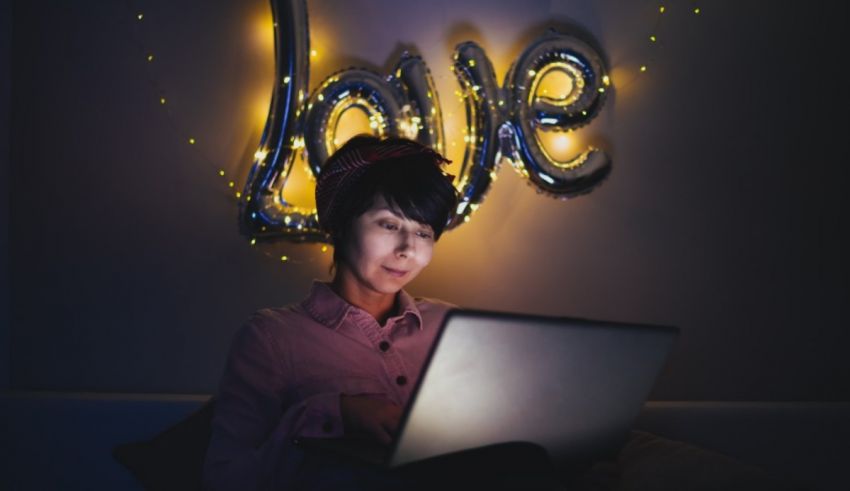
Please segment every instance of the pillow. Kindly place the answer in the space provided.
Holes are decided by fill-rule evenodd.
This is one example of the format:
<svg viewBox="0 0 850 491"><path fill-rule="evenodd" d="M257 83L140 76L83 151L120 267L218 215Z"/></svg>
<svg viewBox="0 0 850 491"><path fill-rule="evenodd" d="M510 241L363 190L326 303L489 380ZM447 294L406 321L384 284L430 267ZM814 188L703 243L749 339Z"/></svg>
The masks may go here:
<svg viewBox="0 0 850 491"><path fill-rule="evenodd" d="M697 491L765 491L800 490L794 483L782 481L758 467L747 464L720 453L684 442L668 439L644 431L632 430L630 437L619 453L616 463L620 483L618 487L619 491L678 491L682 490Z"/></svg>
<svg viewBox="0 0 850 491"><path fill-rule="evenodd" d="M211 433L211 426L215 401L213 396L204 405L176 424L164 430L149 440L122 444L115 447L112 454L115 459L127 468L146 490L202 490L202 468Z"/></svg>

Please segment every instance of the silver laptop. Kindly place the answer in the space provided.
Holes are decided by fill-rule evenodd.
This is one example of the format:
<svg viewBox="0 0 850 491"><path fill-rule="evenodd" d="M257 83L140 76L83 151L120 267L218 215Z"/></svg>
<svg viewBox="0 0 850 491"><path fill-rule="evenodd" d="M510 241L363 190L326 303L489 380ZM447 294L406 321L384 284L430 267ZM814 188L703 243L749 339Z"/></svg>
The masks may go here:
<svg viewBox="0 0 850 491"><path fill-rule="evenodd" d="M544 448L554 462L584 461L613 452L623 443L668 356L678 332L677 328L509 313L455 309L448 313L403 416L396 439L388 449L349 440L303 439L304 445L343 453L360 460L390 467L394 467L452 453L510 442L529 442Z"/></svg>

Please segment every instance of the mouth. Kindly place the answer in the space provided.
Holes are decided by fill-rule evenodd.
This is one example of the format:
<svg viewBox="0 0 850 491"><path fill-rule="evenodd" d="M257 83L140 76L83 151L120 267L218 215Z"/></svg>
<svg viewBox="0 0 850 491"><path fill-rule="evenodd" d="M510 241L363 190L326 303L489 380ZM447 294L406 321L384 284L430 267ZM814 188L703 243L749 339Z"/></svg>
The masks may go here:
<svg viewBox="0 0 850 491"><path fill-rule="evenodd" d="M397 270L383 266L382 267L391 275L397 277L402 277L404 276L409 272L405 271Z"/></svg>

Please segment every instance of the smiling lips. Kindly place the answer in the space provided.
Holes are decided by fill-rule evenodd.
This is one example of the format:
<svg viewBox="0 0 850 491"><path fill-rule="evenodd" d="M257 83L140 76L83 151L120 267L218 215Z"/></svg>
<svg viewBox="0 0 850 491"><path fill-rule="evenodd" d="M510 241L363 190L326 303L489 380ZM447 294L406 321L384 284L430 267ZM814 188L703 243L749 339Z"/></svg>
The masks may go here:
<svg viewBox="0 0 850 491"><path fill-rule="evenodd" d="M401 277L407 274L407 271L403 271L397 270L383 266L384 269L391 275L397 277Z"/></svg>

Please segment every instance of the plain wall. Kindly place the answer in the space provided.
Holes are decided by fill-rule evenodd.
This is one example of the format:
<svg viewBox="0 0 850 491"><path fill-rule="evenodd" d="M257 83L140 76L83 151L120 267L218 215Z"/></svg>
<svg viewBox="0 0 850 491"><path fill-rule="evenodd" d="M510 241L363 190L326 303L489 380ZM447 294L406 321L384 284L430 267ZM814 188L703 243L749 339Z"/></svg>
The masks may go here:
<svg viewBox="0 0 850 491"><path fill-rule="evenodd" d="M846 93L840 85L838 35L847 20L847 6L825 2L801 10L796 4L719 1L704 5L697 16L689 3L672 4L660 18L654 4L552 1L413 1L308 1L313 45L319 52L311 67L310 88L336 70L359 65L387 73L404 47L420 52L432 70L446 118L462 111L449 65L455 43L475 39L491 57L499 80L527 44L548 26L578 26L603 48L616 87L599 116L581 135L605 148L615 163L608 181L588 195L562 202L537 193L506 165L473 220L442 237L431 266L407 288L412 294L440 298L468 307L677 325L683 332L651 397L669 400L847 400L850 395L848 346L848 251L845 130ZM326 279L329 255L316 244L251 245L237 230L235 191L241 188L259 139L274 74L268 39L268 5L265 1L147 2L140 22L133 3L100 1L84 5L57 1L15 2L12 62L11 185L11 380L14 389L206 393L215 390L232 334L254 309L300 301L313 278ZM446 125L450 143L461 138L459 126ZM461 160L460 146L449 147L449 158ZM656 31L658 44L646 41Z"/></svg>
<svg viewBox="0 0 850 491"><path fill-rule="evenodd" d="M9 142L11 117L10 113L11 75L11 50L12 22L10 4L7 0L0 0L0 390L7 390L10 386L10 296L9 251L9 215L10 193L9 175L10 161L10 147Z"/></svg>

